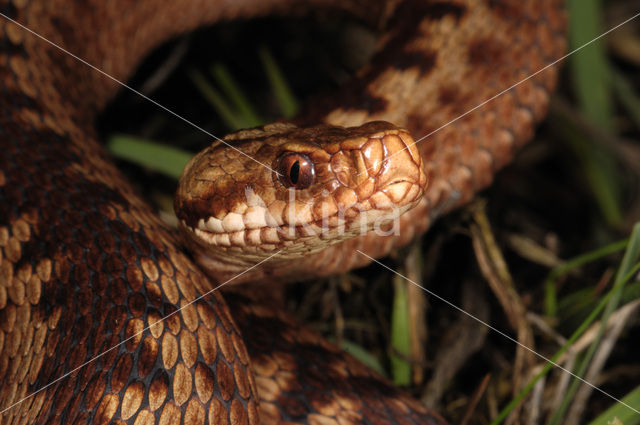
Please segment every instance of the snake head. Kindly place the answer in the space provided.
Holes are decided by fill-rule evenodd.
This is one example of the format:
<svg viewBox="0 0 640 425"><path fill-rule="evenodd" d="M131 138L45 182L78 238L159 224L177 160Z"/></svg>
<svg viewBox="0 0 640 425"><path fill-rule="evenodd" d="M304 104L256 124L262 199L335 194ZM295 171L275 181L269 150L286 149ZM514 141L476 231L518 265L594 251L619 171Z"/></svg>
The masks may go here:
<svg viewBox="0 0 640 425"><path fill-rule="evenodd" d="M190 247L202 261L252 264L280 250L279 259L299 258L350 238L388 225L420 200L428 183L419 152L408 132L385 122L372 122L361 126L346 128L326 125L303 128L281 123L231 134L196 155L187 165L180 180L175 202L175 208L181 229Z"/></svg>

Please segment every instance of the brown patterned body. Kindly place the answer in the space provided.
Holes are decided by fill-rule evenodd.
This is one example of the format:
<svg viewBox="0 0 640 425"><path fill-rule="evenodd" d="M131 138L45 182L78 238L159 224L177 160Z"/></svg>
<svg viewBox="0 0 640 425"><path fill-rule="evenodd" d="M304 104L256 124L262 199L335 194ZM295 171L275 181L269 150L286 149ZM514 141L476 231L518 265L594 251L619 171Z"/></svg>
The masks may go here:
<svg viewBox="0 0 640 425"><path fill-rule="evenodd" d="M355 83L343 90L336 105L335 97L312 102L296 123L302 125L312 125L318 122L346 127L359 126L366 122L382 120L408 130L416 140L427 175L428 189L418 206L402 215L395 231L365 233L332 246L322 237L314 242L324 246L324 250L310 249L293 262L294 249L241 276L237 281L275 280L338 274L369 263L369 259L355 250L360 250L374 258L380 257L425 231L433 220L442 214L469 201L475 193L489 185L495 173L510 161L517 149L532 137L534 126L545 114L551 90L555 86L557 70L552 67L528 79L533 74L562 56L565 48L564 33L565 24L560 1L492 1L469 0L448 2L432 1L407 1L399 3L388 23L388 31L380 40L377 53ZM209 212L201 215L206 220L209 215L232 210L238 202L246 209L245 187L252 188L268 207L280 202L270 186L267 190L242 173L222 172L214 178L199 177L199 182L205 182L208 196L197 201L205 204ZM210 277L223 281L245 270L248 263L261 258L232 246L237 261L233 264L203 255L199 260L203 268L216 271ZM254 148L257 141L251 140L236 145L262 163L273 164L273 158L267 150ZM270 180L273 173L234 151L228 151L235 161L241 161L243 169L251 169L264 180ZM178 216L191 221L190 226L196 226L191 207L180 199L186 191L179 189L176 209ZM269 216L286 224L289 208L269 210ZM412 159L391 156L384 164L402 163L410 164ZM370 208L369 201L358 196L358 205L361 210ZM314 212L307 220L313 222L325 217ZM180 189L196 183L183 178ZM340 204L340 196L330 196L331 204ZM314 140L318 152L326 149L322 143ZM298 192L302 199L314 187ZM364 173L353 166L355 177ZM516 84L514 89L492 98ZM348 192L343 203L347 203L352 195ZM204 252L201 243L196 252ZM221 159L223 169L229 164Z"/></svg>
<svg viewBox="0 0 640 425"><path fill-rule="evenodd" d="M254 349L273 356L255 356L257 378L250 373L248 351L224 301L217 293L195 301L213 286L182 252L176 237L136 194L96 141L93 118L119 87L113 82L16 25L0 17L0 395L1 423L259 424L287 420L316 423L378 422L380 418L405 423L436 423L440 420L310 333L293 334L297 327L276 311L238 304L240 318L276 324L281 337L270 339L245 328ZM420 137L560 55L564 46L561 36L563 24L558 1L432 1L380 2L379 10L357 1L313 0L303 7L327 5L366 15L374 22L391 15L376 64L363 72L358 84L348 91L339 105L318 103L302 117L310 121L350 125L373 119L392 121ZM555 76L552 71L542 74L419 144L432 187L418 207L402 219L402 235L374 241L368 234L301 260L288 273L337 272L364 263L351 249L358 247L377 257L424 230L435 216L465 201L490 182L493 172L509 161L514 149L530 137L535 122L542 117ZM127 78L145 53L166 38L205 23L242 16L248 17L300 7L294 0L164 2L157 0L126 1L0 0L0 11L120 80ZM308 370L309 383L293 379L286 369ZM283 350L295 350L294 342L304 343L297 359L287 358ZM314 380L313 372L333 370L326 378ZM268 267L249 278L283 268L281 264ZM375 402L379 391L393 394Z"/></svg>

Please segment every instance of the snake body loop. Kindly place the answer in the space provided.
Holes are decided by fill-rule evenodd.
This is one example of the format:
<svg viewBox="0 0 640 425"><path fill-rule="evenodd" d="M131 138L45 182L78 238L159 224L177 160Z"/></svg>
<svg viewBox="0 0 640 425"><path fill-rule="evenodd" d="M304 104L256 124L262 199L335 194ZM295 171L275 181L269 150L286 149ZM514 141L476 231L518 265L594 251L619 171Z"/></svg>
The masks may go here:
<svg viewBox="0 0 640 425"><path fill-rule="evenodd" d="M203 299L198 297L271 253L270 244L289 253L242 274L235 280L288 279L339 273L366 263L355 248L377 258L422 232L439 215L463 203L491 182L492 177L532 135L534 124L543 117L557 74L547 70L435 133L441 126L561 56L564 50L564 18L559 0L340 0L313 0L302 4L292 0L183 1L137 0L0 0L0 12L122 82L153 47L175 35L217 21L328 7L356 14L383 29L375 58L339 96L313 102L296 121L232 134L226 139L276 170L284 170L289 180L216 146L201 154L185 172L197 179L183 181L176 204L183 235L201 234L189 242L194 257L209 274L207 278L183 251L180 238L157 218L109 159L95 136L94 117L117 92L118 84L7 19L0 21L0 423L15 424L252 424L301 423L324 424L377 423L441 424L445 421L348 356L269 305L235 295L230 297L231 311L217 291ZM302 229L312 220L338 223L341 211L347 232L330 231L322 242ZM372 221L391 209L398 213L399 233L382 236L370 231ZM290 190L297 190L299 204L287 204ZM412 146L411 138L431 133L429 139ZM286 222L294 234L278 231ZM282 162L285 155L297 155L292 162ZM352 224L364 217L364 227Z"/></svg>

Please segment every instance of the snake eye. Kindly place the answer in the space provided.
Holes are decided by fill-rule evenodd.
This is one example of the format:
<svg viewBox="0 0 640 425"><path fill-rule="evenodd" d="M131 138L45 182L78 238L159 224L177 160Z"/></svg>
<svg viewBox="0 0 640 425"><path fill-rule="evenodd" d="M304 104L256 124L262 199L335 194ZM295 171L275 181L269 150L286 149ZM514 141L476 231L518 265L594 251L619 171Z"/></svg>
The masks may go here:
<svg viewBox="0 0 640 425"><path fill-rule="evenodd" d="M310 186L313 182L315 178L315 169L313 163L306 155L292 152L289 152L282 155L278 160L277 169L279 180L286 188L304 189Z"/></svg>

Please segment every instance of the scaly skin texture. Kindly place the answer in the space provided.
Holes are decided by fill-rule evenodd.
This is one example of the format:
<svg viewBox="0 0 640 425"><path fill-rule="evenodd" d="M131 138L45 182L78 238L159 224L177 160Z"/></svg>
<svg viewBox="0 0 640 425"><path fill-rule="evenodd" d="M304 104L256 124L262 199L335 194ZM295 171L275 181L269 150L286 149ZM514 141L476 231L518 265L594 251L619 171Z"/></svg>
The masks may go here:
<svg viewBox="0 0 640 425"><path fill-rule="evenodd" d="M247 300L233 298L242 333L248 336L250 354L225 302L217 292L196 302L196 297L214 286L184 254L177 237L153 213L109 160L96 138L92 121L119 86L12 23L0 17L0 373L0 423L256 424L289 421L304 423L439 423L443 421L307 330L303 331L289 318L267 306L247 305ZM301 122L353 126L368 120L387 120L420 136L559 56L564 47L559 1L398 1L316 0L303 3L291 0L191 1L127 0L0 0L0 11L122 81L150 49L167 38L206 23L326 5L353 12L388 29L381 39L380 53L355 84L329 102L317 101L301 118ZM401 235L375 240L366 234L295 262L286 273L338 272L363 263L363 257L352 253L357 246L375 257L422 232L437 215L460 204L490 182L494 171L509 161L515 148L531 136L534 122L542 117L556 74L552 71L541 75L418 145L431 185L421 203L401 219ZM257 278L286 268L278 263L245 277ZM250 356L254 359L256 376L250 371Z"/></svg>
<svg viewBox="0 0 640 425"><path fill-rule="evenodd" d="M195 156L185 168L176 196L175 207L183 231L197 260L214 279L231 278L234 274L279 251L273 260L286 269L288 264L373 229L386 231L400 215L413 207L420 201L427 186L427 178L422 165L422 158L414 141L407 132L388 123L378 121L355 127L347 128L323 125L301 129L290 124L276 124L236 133L224 139L236 149L219 142ZM313 165L304 169L310 177L308 187L287 187L288 168L282 168L282 159L292 155ZM283 279L281 273L272 277Z"/></svg>
<svg viewBox="0 0 640 425"><path fill-rule="evenodd" d="M560 11L562 1L492 1L469 0L448 2L428 1L408 1L398 4L387 24L388 30L380 40L377 53L355 83L343 90L336 105L335 97L313 101L295 123L303 125L322 123L348 127L379 120L387 121L407 130L419 141L412 149L419 149L429 186L417 207L401 216L396 231L367 233L332 246L323 237L307 240L306 246L316 246L292 262L296 250L280 255L261 267L242 275L237 281L293 280L308 277L334 275L366 264L371 260L355 251L360 250L374 258L383 256L425 231L436 217L470 200L475 193L489 185L496 171L509 162L518 148L531 138L535 124L545 115L550 92L555 85L557 69L550 68L459 119L464 114L557 59L564 53L564 16ZM273 222L264 227L273 231L287 221L288 208L270 208L277 200L271 187L252 183L240 173L229 171L224 178L206 180L206 199L199 199L208 209L201 205L197 214L183 201L189 190L207 179L184 176L177 196L176 213L196 227L197 218L222 217L241 202L246 209L247 199L236 200L248 186L265 202ZM205 269L214 270L212 278L225 280L244 270L247 263L270 255L274 251L269 248L256 257L254 247L232 248L235 261L230 263L218 248L203 249L204 243L196 237L196 258ZM273 164L276 158L272 152L256 149L256 140L250 139L234 145L252 154L253 158L265 164ZM250 159L229 151L241 170L261 168ZM326 204L349 204L351 192L331 196ZM394 161L410 164L412 159L397 155L382 162L394 167ZM360 211L371 207L358 195ZM303 205L307 191L296 191ZM355 177L363 172L354 165L351 171ZM317 221L322 214L314 214L305 220ZM271 176L271 171L262 169L260 175ZM317 151L323 151L323 142L317 142ZM315 199L315 209L323 201ZM327 247L318 252L319 246Z"/></svg>

